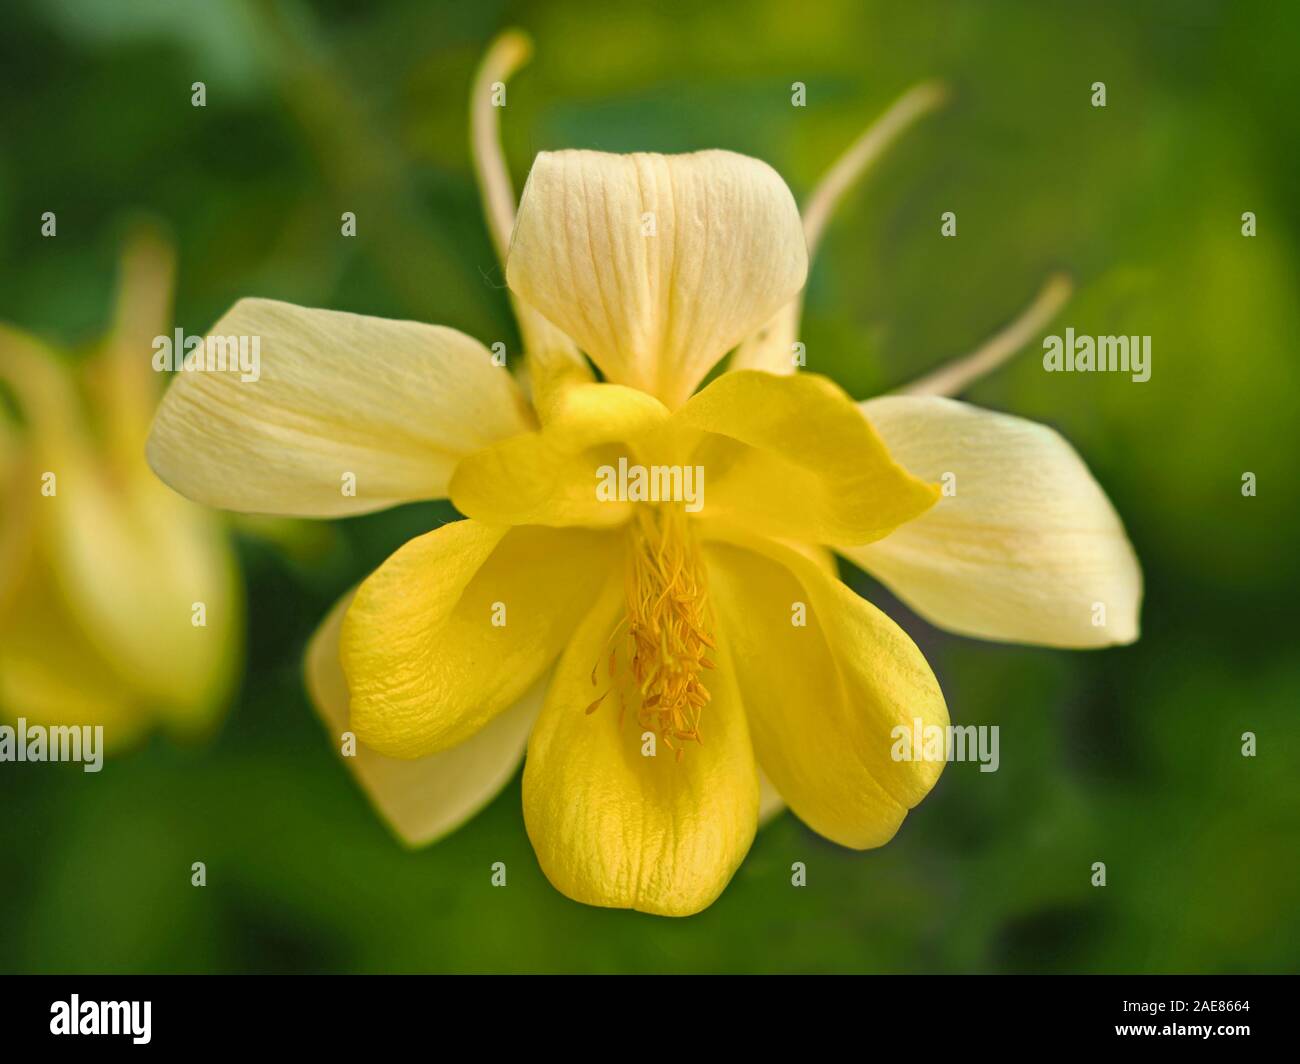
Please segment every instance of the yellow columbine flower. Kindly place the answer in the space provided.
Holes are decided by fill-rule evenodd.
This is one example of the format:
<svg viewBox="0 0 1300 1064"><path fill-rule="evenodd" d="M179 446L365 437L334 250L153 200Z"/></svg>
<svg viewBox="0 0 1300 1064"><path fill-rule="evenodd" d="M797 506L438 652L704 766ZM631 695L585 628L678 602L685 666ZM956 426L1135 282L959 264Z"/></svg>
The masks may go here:
<svg viewBox="0 0 1300 1064"><path fill-rule="evenodd" d="M119 747L157 723L184 737L208 731L231 686L237 660L236 638L241 608L233 561L218 519L172 493L153 476L144 460L144 446L161 383L150 367L153 338L168 332L174 260L169 246L141 229L126 246L112 328L85 358L73 365L35 338L0 325L0 383L12 399L17 417L0 416L0 714L42 725L103 725L106 748Z"/></svg>
<svg viewBox="0 0 1300 1064"><path fill-rule="evenodd" d="M943 762L894 760L893 729L948 725L945 703L928 664L906 633L837 579L830 547L861 563L936 624L985 638L1090 647L1135 639L1141 577L1118 517L1075 453L1051 430L933 396L891 396L858 405L824 377L789 374L788 335L809 264L804 224L784 181L765 163L720 150L676 156L565 151L537 156L515 218L487 92L524 58L520 37L506 36L488 56L474 92L476 159L527 349L532 400L480 343L448 328L244 299L213 330L262 338L263 378L253 385L222 375L186 374L163 399L148 450L155 470L179 491L210 505L281 514L336 516L445 496L467 517L409 541L335 609L308 649L308 683L335 734L351 727L364 746L349 762L394 828L411 843L427 842L462 822L501 789L527 746L522 792L526 827L544 872L558 889L581 902L675 915L697 912L717 898L749 848L760 817L761 775L814 831L851 848L881 846L935 783ZM607 497L601 469L704 471L702 505ZM738 369L699 387L713 366L735 347L749 363L787 372ZM823 216L847 183L842 169L809 216ZM883 140L879 132L849 162L858 172ZM933 482L955 472L958 494L943 499ZM1006 337L976 358L981 366L1002 357ZM1106 627L1094 626L1095 602L1106 606ZM602 371L598 383L579 349Z"/></svg>

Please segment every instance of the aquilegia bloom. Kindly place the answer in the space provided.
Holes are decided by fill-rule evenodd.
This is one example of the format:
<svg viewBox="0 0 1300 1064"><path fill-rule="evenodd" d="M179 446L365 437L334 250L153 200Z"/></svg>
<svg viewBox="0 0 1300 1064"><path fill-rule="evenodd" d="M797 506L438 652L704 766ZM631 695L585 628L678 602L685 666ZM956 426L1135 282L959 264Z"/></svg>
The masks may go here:
<svg viewBox="0 0 1300 1064"><path fill-rule="evenodd" d="M119 749L157 725L180 737L206 736L213 730L236 674L242 602L233 555L218 516L184 501L157 482L142 457L161 381L149 366L152 340L169 329L174 263L170 245L148 229L138 229L125 246L112 326L82 360L67 359L33 336L0 324L0 383L9 389L22 420L10 419L0 403L0 717L46 725L102 725L106 746Z"/></svg>
<svg viewBox="0 0 1300 1064"><path fill-rule="evenodd" d="M557 888L579 901L677 916L700 911L718 896L746 854L760 820L760 772L799 818L825 837L855 849L883 845L935 783L943 762L894 760L893 728L948 724L945 702L928 664L905 632L837 579L830 547L863 564L935 623L972 635L1061 646L1092 646L1135 639L1141 576L1117 516L1074 452L1052 431L941 398L899 395L859 406L826 378L741 368L699 387L715 364L736 347L757 361L802 288L809 264L804 224L785 182L763 162L719 150L677 156L563 151L536 157L509 237L505 268L528 348L531 399L480 343L450 329L248 299L235 305L213 332L262 337L262 380L245 385L229 374L182 374L158 413L148 454L160 477L191 498L225 508L307 516L342 515L446 496L466 517L408 542L338 606L311 646L308 667L314 698L337 731L350 727L365 746L353 767L404 838L425 842L466 819L510 777L526 744L522 799L527 830L544 872ZM599 469L626 466L704 470L702 506L602 496ZM504 249L512 215L506 178L478 138L494 234ZM934 482L955 471L959 493L943 499ZM1093 624L1095 602L1106 604L1107 625Z"/></svg>

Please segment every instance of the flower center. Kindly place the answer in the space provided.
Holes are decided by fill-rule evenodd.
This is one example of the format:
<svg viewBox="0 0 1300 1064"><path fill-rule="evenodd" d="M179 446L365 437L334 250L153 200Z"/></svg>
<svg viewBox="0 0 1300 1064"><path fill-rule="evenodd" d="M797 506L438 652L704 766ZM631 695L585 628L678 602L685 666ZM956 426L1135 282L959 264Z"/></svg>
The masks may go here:
<svg viewBox="0 0 1300 1064"><path fill-rule="evenodd" d="M714 645L701 550L681 505L639 505L628 527L628 548L625 578L626 614L611 637L608 664L611 688L618 691L621 718L631 702L641 728L656 731L662 742L682 756L682 742L701 742L700 717L711 696L701 680L703 670L715 668L709 654ZM608 694L608 690L587 709L592 713Z"/></svg>

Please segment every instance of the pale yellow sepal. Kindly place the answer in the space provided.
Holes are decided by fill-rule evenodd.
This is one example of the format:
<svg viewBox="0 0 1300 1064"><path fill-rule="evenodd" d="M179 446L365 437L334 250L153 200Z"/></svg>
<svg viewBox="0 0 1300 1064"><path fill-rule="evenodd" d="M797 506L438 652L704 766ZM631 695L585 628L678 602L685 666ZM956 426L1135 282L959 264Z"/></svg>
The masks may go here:
<svg viewBox="0 0 1300 1064"><path fill-rule="evenodd" d="M680 406L721 356L761 325L803 286L808 259L797 208L783 180L765 163L726 151L705 151L687 155L609 154L587 150L538 154L523 192L507 263L507 279L511 289L572 337L612 382L632 386L655 395L671 407Z"/></svg>
<svg viewBox="0 0 1300 1064"><path fill-rule="evenodd" d="M159 408L148 444L148 460L159 476L180 493L207 505L244 512L320 517L365 513L409 501L445 497L450 475L460 458L492 443L535 427L533 416L507 369L493 364L489 352L478 342L450 328L293 306L272 300L246 299L236 304L210 331L211 336L259 338L261 363L257 373L190 371L178 372Z"/></svg>
<svg viewBox="0 0 1300 1064"><path fill-rule="evenodd" d="M841 552L874 575L921 615L950 631L999 641L1079 648L1129 643L1138 638L1142 572L1117 513L1079 456L1057 432L1034 422L944 398L891 396L860 404L897 459L917 475L946 483L945 494L932 510L877 543Z"/></svg>
<svg viewBox="0 0 1300 1064"><path fill-rule="evenodd" d="M353 597L351 592L336 604L310 641L305 660L305 679L312 701L327 730L331 744L391 830L409 847L424 846L457 829L489 803L510 780L523 758L528 734L542 704L548 677L544 676L513 706L499 714L472 737L444 752L412 760L385 757L353 739L351 748L345 739L350 730L348 688L339 658L339 641L343 618Z"/></svg>

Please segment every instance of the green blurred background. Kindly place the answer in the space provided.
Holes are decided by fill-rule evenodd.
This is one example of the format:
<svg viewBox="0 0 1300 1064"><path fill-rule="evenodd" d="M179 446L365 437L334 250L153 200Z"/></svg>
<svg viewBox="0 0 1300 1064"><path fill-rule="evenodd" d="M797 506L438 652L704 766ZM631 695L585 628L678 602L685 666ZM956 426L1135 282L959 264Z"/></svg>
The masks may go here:
<svg viewBox="0 0 1300 1064"><path fill-rule="evenodd" d="M190 748L157 735L96 774L0 765L0 971L1295 971L1300 964L1300 657L1296 653L1296 456L1300 451L1298 312L1300 6L1246 2L902 3L320 3L44 0L9 4L0 46L0 318L67 345L96 336L107 316L122 233L140 211L166 224L181 251L176 324L200 333L241 295L447 324L518 349L504 291L478 207L467 146L467 94L475 63L496 31L518 25L535 38L536 59L510 86L504 136L517 183L537 149L676 150L725 147L770 160L800 197L854 135L914 81L941 77L954 100L899 143L837 215L811 277L804 331L811 365L861 397L896 386L974 345L1018 312L1051 270L1068 269L1080 290L1058 322L1092 334L1152 334L1152 379L1043 373L1036 346L968 397L1060 427L1114 498L1145 568L1143 639L1129 648L1082 654L1004 647L940 635L851 568L845 577L907 625L936 668L956 723L1001 725L1001 771L955 763L887 848L858 855L820 840L786 813L762 832L726 894L703 915L679 921L581 907L552 890L538 869L522 826L518 776L482 815L439 845L410 854L390 837L332 750L299 681L303 644L334 599L409 537L453 515L439 503L326 525L288 551L252 536L239 539L249 616L243 685L214 741ZM57 209L59 238L40 238L39 215ZM957 212L958 239L940 239L939 214ZM358 237L339 236L341 211L358 213ZM208 887L190 887L190 863L207 862ZM507 862L509 887L490 887L492 862ZM790 887L791 862L808 864L808 887ZM1089 106L1092 82L1107 83L1108 107ZM1258 734L1258 757L1241 757L1241 733ZM1242 472L1257 473L1258 497L1241 497ZM1258 214L1258 237L1240 235L1244 210ZM1107 863L1108 886L1090 886L1092 862ZM790 106L793 81L807 84L807 108ZM190 106L195 80L207 83L207 108Z"/></svg>

